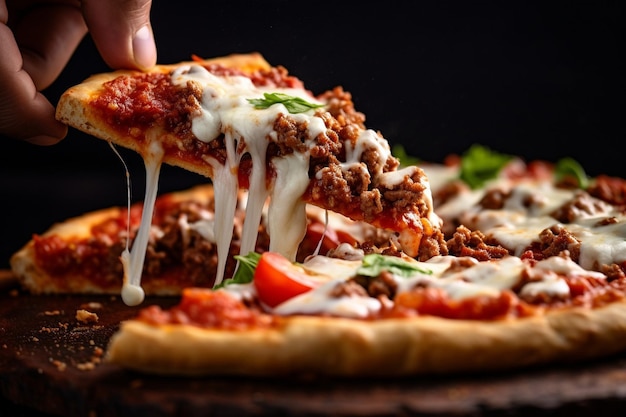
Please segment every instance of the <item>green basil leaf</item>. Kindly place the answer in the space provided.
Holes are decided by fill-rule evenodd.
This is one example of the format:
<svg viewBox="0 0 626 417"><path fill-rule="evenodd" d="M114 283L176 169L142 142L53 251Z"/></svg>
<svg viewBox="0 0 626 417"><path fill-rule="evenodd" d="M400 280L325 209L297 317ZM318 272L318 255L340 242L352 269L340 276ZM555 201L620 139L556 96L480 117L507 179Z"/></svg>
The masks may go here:
<svg viewBox="0 0 626 417"><path fill-rule="evenodd" d="M264 93L264 99L247 99L256 109L265 109L275 104L283 104L289 112L294 114L298 113L302 113L312 109L323 107L323 104L317 104L309 102L300 97L296 97L281 93Z"/></svg>
<svg viewBox="0 0 626 417"><path fill-rule="evenodd" d="M357 270L357 274L365 276L374 277L378 276L381 272L386 271L398 276L407 277L413 276L417 273L432 274L431 270L424 269L417 266L398 257L379 255L381 254L369 254L364 256L361 267Z"/></svg>
<svg viewBox="0 0 626 417"><path fill-rule="evenodd" d="M579 188L586 189L589 185L589 179L581 165L577 161L569 157L558 160L555 169L555 174L557 181L564 179L566 177L573 177L577 181Z"/></svg>
<svg viewBox="0 0 626 417"><path fill-rule="evenodd" d="M513 159L513 156L497 152L481 145L472 145L462 156L461 161L460 178L469 185L473 190L482 187L488 181L497 177L500 172L509 161Z"/></svg>
<svg viewBox="0 0 626 417"><path fill-rule="evenodd" d="M392 155L396 157L399 161L401 167L405 167L418 165L420 163L420 159L408 154L405 149L401 144L395 144L392 148Z"/></svg>
<svg viewBox="0 0 626 417"><path fill-rule="evenodd" d="M214 287L215 289L223 287L230 284L246 284L252 282L255 270L261 257L260 253L253 252L249 252L247 256L237 255L233 257L240 262L233 277L225 280L220 284Z"/></svg>

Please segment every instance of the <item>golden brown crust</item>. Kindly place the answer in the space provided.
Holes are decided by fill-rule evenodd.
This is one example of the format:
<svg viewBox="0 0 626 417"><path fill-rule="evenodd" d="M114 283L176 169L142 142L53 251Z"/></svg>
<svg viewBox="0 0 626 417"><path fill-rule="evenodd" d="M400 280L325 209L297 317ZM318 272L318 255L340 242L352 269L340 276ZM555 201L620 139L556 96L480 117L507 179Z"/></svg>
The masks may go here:
<svg viewBox="0 0 626 417"><path fill-rule="evenodd" d="M136 320L125 321L111 340L107 355L107 361L129 368L149 373L187 375L262 375L269 376L310 373L343 376L397 376L510 370L533 365L584 360L615 353L626 348L626 302L621 301L596 309L577 308L558 310L529 318L491 321L450 320L436 317L422 317L368 321L325 317L297 316L284 318L284 327L270 330L226 331L206 329L185 325L152 326Z"/></svg>
<svg viewBox="0 0 626 417"><path fill-rule="evenodd" d="M147 150L135 136L123 135L118 131L111 128L94 110L88 103L102 91L103 84L123 75L141 74L139 71L129 70L119 70L110 72L93 75L81 83L66 90L61 97L56 108L56 119L85 133L135 151L145 157ZM248 73L264 69L270 69L270 64L257 52L246 54L235 54L201 61L205 65L220 64L230 68L235 68ZM171 165L178 166L185 169L209 177L213 176L210 164L201 165L192 163L173 154L169 154L164 157L163 162ZM166 73L177 68L193 64L198 64L198 62L187 61L168 65L158 65L149 70L150 73ZM162 136L162 132L141 132L146 135L153 134L160 135L160 141L167 141L168 137Z"/></svg>
<svg viewBox="0 0 626 417"><path fill-rule="evenodd" d="M121 274L119 283L112 286L104 286L82 275L67 274L62 277L54 277L37 263L34 247L34 240L31 240L10 257L10 266L21 287L33 294L74 293L119 294L121 289L123 277ZM65 240L76 238L86 238L90 236L92 227L110 218L116 218L122 215L122 207L110 207L65 220L52 226L40 236L56 235ZM182 191L168 193L168 197L175 201L191 200L206 201L213 197L213 188L209 185L201 185ZM175 283L167 284L161 282L154 284L147 282L144 286L144 291L149 295L176 295L181 293L181 287Z"/></svg>

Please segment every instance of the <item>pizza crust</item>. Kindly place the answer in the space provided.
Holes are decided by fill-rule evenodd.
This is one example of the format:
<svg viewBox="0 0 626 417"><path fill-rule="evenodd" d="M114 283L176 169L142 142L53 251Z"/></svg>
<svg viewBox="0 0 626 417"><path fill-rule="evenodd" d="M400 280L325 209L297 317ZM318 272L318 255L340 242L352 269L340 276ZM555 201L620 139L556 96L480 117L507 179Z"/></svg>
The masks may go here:
<svg viewBox="0 0 626 417"><path fill-rule="evenodd" d="M340 318L305 316L286 317L281 327L269 330L223 331L184 325L153 326L136 320L123 321L120 330L111 339L106 358L111 363L146 373L172 375L245 375L274 376L290 374L308 374L340 376L399 376L511 370L534 365L585 360L616 353L626 348L626 302L621 301L596 309L575 308L556 311L528 318L491 321L452 320L435 317L365 321Z"/></svg>
<svg viewBox="0 0 626 417"><path fill-rule="evenodd" d="M56 116L57 120L92 136L135 151L145 158L147 150L144 144L131 134L125 135L113 129L97 114L88 103L101 92L103 84L120 76L137 74L141 72L134 70L118 70L110 72L93 75L81 83L66 90L61 96L56 108ZM261 54L255 52L247 54L236 54L204 60L200 63L208 65L219 64L229 68L234 68L248 73L252 73L259 70L266 70L271 68L269 64ZM179 167L211 178L213 174L211 166L207 163L203 165L190 162L174 154L167 154L163 159L164 163ZM148 73L166 73L178 68L188 65L198 65L194 60L175 64L163 65L158 65L150 69ZM161 137L162 142L168 139ZM151 132L145 132L147 136ZM155 132L156 135L162 132ZM176 137L171 139L176 141Z"/></svg>

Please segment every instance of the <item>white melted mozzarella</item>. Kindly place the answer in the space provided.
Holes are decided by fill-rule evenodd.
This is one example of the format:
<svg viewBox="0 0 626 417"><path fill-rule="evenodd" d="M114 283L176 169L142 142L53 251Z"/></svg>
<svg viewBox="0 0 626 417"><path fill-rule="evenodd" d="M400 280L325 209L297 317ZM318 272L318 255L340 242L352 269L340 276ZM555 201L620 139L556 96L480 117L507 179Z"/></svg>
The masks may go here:
<svg viewBox="0 0 626 417"><path fill-rule="evenodd" d="M598 219L588 219L591 221L582 221L578 224L572 225L568 225L568 229L581 241L580 265L586 268L592 268L595 263L602 264L620 263L626 261L626 221L623 219L618 223L601 226L595 225Z"/></svg>
<svg viewBox="0 0 626 417"><path fill-rule="evenodd" d="M335 297L329 295L338 283L334 280L331 280L309 291L294 297L276 306L272 311L275 314L282 315L305 314L318 314L325 313L337 316L353 318L363 318L373 314L380 310L382 305L380 301L374 298L367 296L359 296L353 295L349 296Z"/></svg>
<svg viewBox="0 0 626 417"><path fill-rule="evenodd" d="M266 93L281 93L302 98L310 102L318 102L303 89L256 87L249 78L241 76L215 76L201 66L193 66L188 69L179 69L172 75L174 83L196 82L203 90L201 114L192 120L192 131L199 140L211 141L221 133L225 135L227 155L226 163L222 165L216 161L210 161L214 172L213 184L216 189L216 224L215 237L217 241L219 262L216 283L221 283L232 234L236 195L239 187L237 172L242 155L249 154L252 160L252 168L241 247L241 253L246 254L254 249L263 208L269 195L271 200L268 216L269 234L280 238L270 239L270 250L278 252L294 261L299 242L304 236L306 221L305 205L300 198L308 184L308 152L291 154L273 161L277 180L270 191L266 186L266 150L274 134L273 125L279 114L289 114L284 105L277 104L264 109L255 109L248 99L259 99ZM312 147L314 138L326 129L324 122L311 111L290 116L297 121L306 123L308 138L305 145Z"/></svg>
<svg viewBox="0 0 626 417"><path fill-rule="evenodd" d="M501 178L492 181L484 189L462 192L434 209L438 215L451 224L458 222L474 230L479 230L489 237L493 237L505 247L518 256L534 242L539 242L539 236L542 231L557 225L562 226L580 241L580 265L589 270L603 264L619 263L626 260L626 216L607 203L587 197L589 201L593 201L593 207L580 207L576 204L570 205L573 220L564 225L552 216L553 212L578 197L579 190L558 188L552 182L544 180L535 180L513 181ZM496 187L510 192L501 209L492 210L483 208L479 203L488 190ZM614 218L615 223L601 226L599 222L607 218ZM439 175L444 178L437 182L438 187L442 187L448 177Z"/></svg>
<svg viewBox="0 0 626 417"><path fill-rule="evenodd" d="M142 213L141 223L131 250L125 249L121 256L121 259L124 270L123 286L121 295L124 302L128 305L132 306L137 305L143 302L145 294L141 286L141 277L150 234L152 216L157 196L159 174L164 151L156 138L152 138L148 150L148 154L143 156L146 170L146 186L144 202L144 209Z"/></svg>
<svg viewBox="0 0 626 417"><path fill-rule="evenodd" d="M563 277L585 276L600 279L607 279L604 274L584 269L569 258L554 256L532 264L517 257L512 256L481 262L471 258L460 258L452 256L436 256L424 262L412 260L408 261L419 268L409 277L391 275L397 286L397 293L410 291L417 286L437 288L444 291L451 300L460 300L476 297L499 297L503 290L512 290L520 285L519 296L533 298L543 294L549 297L567 297L570 293L568 284ZM359 260L348 261L319 255L308 259L302 266L316 276L321 284L309 291L294 297L269 310L272 314L285 315L308 314L326 314L337 316L355 318L365 318L376 314L383 306L383 302L376 298L351 294L339 296L333 293L336 286L356 276L363 261ZM249 297L254 295L254 285L228 285L225 290L239 298L245 294ZM530 279L522 284L522 277L525 272ZM459 260L464 260L461 267ZM385 304L393 302L389 299Z"/></svg>
<svg viewBox="0 0 626 417"><path fill-rule="evenodd" d="M221 283L232 238L238 190L238 169L241 158L246 154L251 157L252 166L241 245L241 255L254 250L263 209L270 198L270 204L267 217L271 251L278 252L294 261L298 246L306 231L306 209L301 197L309 183L308 174L309 153L316 137L326 131L325 121L312 110L291 115L283 104L275 104L263 109L255 108L248 99L262 99L265 93L278 93L302 98L309 102L323 105L304 88L257 87L248 77L234 75L216 76L200 65L191 65L175 70L172 74L172 84L183 85L192 82L202 89L202 98L198 113L192 120L192 131L199 141L209 142L224 134L227 160L224 164L208 155L204 159L213 169L212 181L215 195L215 218L197 225L207 239L214 240L217 246L218 262L216 284ZM163 154L144 155L149 181L147 185L144 215L132 253L124 255L125 273L125 300L134 305L142 301L140 282L152 211L157 188L158 171ZM278 157L271 161L276 175L274 183L267 187L266 156L268 144L277 137L273 124L281 114L286 115L307 129L304 151ZM345 166L358 163L361 156L367 149L374 149L380 162L381 171L390 152L387 142L372 130L363 130L353 148L348 150L349 158ZM387 182L397 182L403 174L389 174ZM210 233L206 228L212 224L214 230ZM158 137L152 141L158 144Z"/></svg>

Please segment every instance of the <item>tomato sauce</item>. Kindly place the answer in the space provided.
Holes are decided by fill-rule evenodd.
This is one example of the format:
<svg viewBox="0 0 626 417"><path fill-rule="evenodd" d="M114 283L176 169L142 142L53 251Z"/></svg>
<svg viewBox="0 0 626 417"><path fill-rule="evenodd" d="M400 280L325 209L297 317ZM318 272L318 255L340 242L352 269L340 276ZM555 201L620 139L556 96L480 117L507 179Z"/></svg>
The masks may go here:
<svg viewBox="0 0 626 417"><path fill-rule="evenodd" d="M117 257L106 239L97 238L81 239L65 239L56 235L44 236L33 236L36 264L52 277L60 277L55 281L61 287L65 283L68 289L73 286L72 277L82 277L98 286L105 288L118 288L122 269L119 260L119 254L124 247L118 246Z"/></svg>
<svg viewBox="0 0 626 417"><path fill-rule="evenodd" d="M265 314L258 310L247 306L241 301L223 291L216 291L194 288L184 289L180 304L167 310L155 305L142 309L138 315L138 319L147 323L156 325L169 324L187 324L210 328L234 330L244 330L252 328L268 328L278 325L277 317Z"/></svg>
<svg viewBox="0 0 626 417"><path fill-rule="evenodd" d="M513 293L509 291L502 291L498 297L478 296L458 300L450 299L443 290L435 288L424 288L413 291L401 293L395 298L395 304L392 311L386 314L397 316L428 315L451 319L482 320L491 320L504 319L508 317L524 317L536 313L536 308L524 303Z"/></svg>

